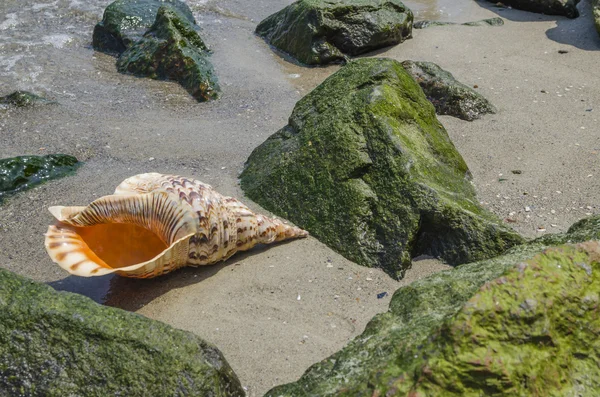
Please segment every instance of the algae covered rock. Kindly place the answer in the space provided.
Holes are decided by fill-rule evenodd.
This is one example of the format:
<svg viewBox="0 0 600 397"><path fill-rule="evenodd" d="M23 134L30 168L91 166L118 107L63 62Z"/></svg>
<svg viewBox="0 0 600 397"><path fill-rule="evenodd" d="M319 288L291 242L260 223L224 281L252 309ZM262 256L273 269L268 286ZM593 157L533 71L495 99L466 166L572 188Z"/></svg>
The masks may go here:
<svg viewBox="0 0 600 397"><path fill-rule="evenodd" d="M58 178L69 174L75 171L79 164L78 160L73 156L61 154L53 154L44 156L21 156L10 158L0 159L0 200L5 195L29 188L45 181Z"/></svg>
<svg viewBox="0 0 600 397"><path fill-rule="evenodd" d="M592 15L594 19L594 24L599 35L600 33L600 0L593 0L592 3Z"/></svg>
<svg viewBox="0 0 600 397"><path fill-rule="evenodd" d="M461 83L454 78L452 74L444 70L434 63L406 60L402 64L406 70L420 85L428 99L435 107L437 114L454 116L464 120L471 121L479 118L484 114L495 113L496 111L489 101L471 88Z"/></svg>
<svg viewBox="0 0 600 397"><path fill-rule="evenodd" d="M93 48L99 51L119 54L129 47L135 42L141 39L145 32L155 21L158 10L161 6L166 6L171 7L176 10L191 24L195 24L195 20L190 9L184 2L177 0L117 0L112 3L105 9L102 21L95 26L93 34Z"/></svg>
<svg viewBox="0 0 600 397"><path fill-rule="evenodd" d="M503 19L498 17L493 18L485 19L469 22L464 23L446 22L430 20L425 20L414 22L413 27L416 29L423 29L428 27L443 26L455 25L476 27L485 26L500 26L504 25Z"/></svg>
<svg viewBox="0 0 600 397"><path fill-rule="evenodd" d="M8 95L0 97L0 104L2 104L21 108L26 107L30 107L40 105L56 103L56 102L44 98L30 92L24 91L16 91Z"/></svg>
<svg viewBox="0 0 600 397"><path fill-rule="evenodd" d="M346 65L297 103L287 125L253 151L241 176L241 185L248 197L274 213L292 221L344 256L362 265L380 267L393 277L401 278L415 256L424 254L442 258L454 265L495 256L523 240L519 235L502 225L496 217L478 206L467 166L436 117L433 106L428 102L420 88L397 61L386 59L359 59Z"/></svg>
<svg viewBox="0 0 600 397"><path fill-rule="evenodd" d="M197 27L184 18L181 13L168 6L161 6L158 10L155 22L145 34L143 38L131 46L121 54L117 62L117 67L120 72L158 79L166 79L178 81L194 98L200 101L204 101L217 98L220 89L212 65L208 59L208 49L198 33Z"/></svg>
<svg viewBox="0 0 600 397"><path fill-rule="evenodd" d="M101 306L89 299L75 294L54 291L51 287L33 282L4 270L0 269L0 394L15 396L218 396L226 397L245 395L238 379L220 352L216 348L190 333L178 330L156 321L118 309Z"/></svg>
<svg viewBox="0 0 600 397"><path fill-rule="evenodd" d="M319 65L344 62L347 58L380 48L397 44L412 36L413 13L400 0L299 0L260 22L255 32L276 48L290 55L303 64L312 65Z"/></svg>
<svg viewBox="0 0 600 397"><path fill-rule="evenodd" d="M502 3L513 8L521 10L550 15L561 15L570 18L575 18L579 16L579 12L576 7L580 0L503 0ZM494 3L499 3L495 0L487 0Z"/></svg>
<svg viewBox="0 0 600 397"><path fill-rule="evenodd" d="M452 270L438 273L399 289L392 298L388 312L373 317L363 333L334 355L310 367L297 382L277 387L266 393L268 397L329 396L519 396L594 396L600 385L600 372L597 362L599 322L597 314L600 300L600 251L598 242L549 249L544 238L513 248L506 254L493 259L460 266ZM600 239L600 216L580 224L577 233L556 235L552 237L554 243L580 242L579 237L590 236L596 240Z"/></svg>

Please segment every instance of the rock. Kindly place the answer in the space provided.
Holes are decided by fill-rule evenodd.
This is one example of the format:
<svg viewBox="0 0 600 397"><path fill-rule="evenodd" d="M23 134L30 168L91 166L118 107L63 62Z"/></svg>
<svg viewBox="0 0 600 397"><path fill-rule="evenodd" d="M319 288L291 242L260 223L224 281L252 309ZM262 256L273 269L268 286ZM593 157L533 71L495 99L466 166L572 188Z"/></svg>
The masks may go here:
<svg viewBox="0 0 600 397"><path fill-rule="evenodd" d="M276 48L290 55L300 62L309 65L320 65L345 62L348 56L354 56L380 48L397 44L412 37L413 14L400 0L300 0L263 20L256 28L256 33Z"/></svg>
<svg viewBox="0 0 600 397"><path fill-rule="evenodd" d="M121 54L117 62L117 67L120 72L133 74L137 76L178 81L193 97L200 101L204 101L217 98L220 90L214 70L208 58L208 49L199 35L195 25L193 25L178 12L169 6L161 6L158 10L155 22L146 33L143 38L131 46Z"/></svg>
<svg viewBox="0 0 600 397"><path fill-rule="evenodd" d="M411 263L411 258L424 254L442 258L454 265L491 257L523 241L519 235L502 225L496 217L479 207L467 166L437 119L433 108L419 87L398 62L390 59L365 59L351 62L330 77L297 103L287 125L253 151L241 175L241 185L247 196L275 214L290 220L347 258L363 265L380 267L393 277L401 278Z"/></svg>
<svg viewBox="0 0 600 397"><path fill-rule="evenodd" d="M570 18L575 18L579 16L579 13L576 7L580 0L503 0L502 3L506 6L521 10L544 14L551 15L561 15ZM493 3L497 3L497 0L487 0Z"/></svg>
<svg viewBox="0 0 600 397"><path fill-rule="evenodd" d="M31 281L4 270L0 269L0 390L11 396L102 396L245 396L244 392L235 374L218 349L192 334L123 310L102 306L85 297L71 293L54 291L51 287Z"/></svg>
<svg viewBox="0 0 600 397"><path fill-rule="evenodd" d="M477 26L475 27L484 26L500 26L504 25L503 19L498 17L493 18L485 19L476 21L463 23L447 22L428 20L424 20L416 22L412 25L414 29L423 29L428 27L443 26L453 25L468 26Z"/></svg>
<svg viewBox="0 0 600 397"><path fill-rule="evenodd" d="M98 51L119 54L129 47L135 42L141 39L147 29L151 27L155 21L158 10L161 6L167 6L179 11L189 23L195 24L195 20L189 7L181 1L177 0L117 0L110 4L105 10L102 21L95 26L93 33L93 48Z"/></svg>
<svg viewBox="0 0 600 397"><path fill-rule="evenodd" d="M594 19L594 23L597 31L600 35L600 0L592 0L592 14Z"/></svg>
<svg viewBox="0 0 600 397"><path fill-rule="evenodd" d="M515 247L501 257L460 266L452 270L438 273L399 289L392 298L388 312L374 316L363 333L334 355L310 367L298 381L272 389L265 395L270 397L299 396L464 396L499 395L529 396L570 395L594 396L600 386L600 372L596 362L596 353L600 347L596 336L600 329L597 314L600 290L600 247L598 242L547 249L548 235L527 244ZM553 242L581 241L585 236L600 240L600 216L580 226L577 233L554 235Z"/></svg>
<svg viewBox="0 0 600 397"><path fill-rule="evenodd" d="M24 91L16 91L8 95L0 97L0 104L2 104L21 108L26 107L30 107L40 105L56 103L55 101L51 101L30 92Z"/></svg>
<svg viewBox="0 0 600 397"><path fill-rule="evenodd" d="M61 154L53 154L44 156L22 156L4 159L0 159L0 199L8 194L23 190L44 182L48 180L55 179L69 174L75 171L79 164L78 160L73 156Z"/></svg>
<svg viewBox="0 0 600 397"><path fill-rule="evenodd" d="M465 120L470 121L480 118L483 114L494 113L496 112L495 108L490 104L488 100L471 88L457 81L452 74L444 70L437 65L431 62L424 62L407 60L401 64L406 70L420 85L428 99L435 107L437 114L444 115L450 115Z"/></svg>

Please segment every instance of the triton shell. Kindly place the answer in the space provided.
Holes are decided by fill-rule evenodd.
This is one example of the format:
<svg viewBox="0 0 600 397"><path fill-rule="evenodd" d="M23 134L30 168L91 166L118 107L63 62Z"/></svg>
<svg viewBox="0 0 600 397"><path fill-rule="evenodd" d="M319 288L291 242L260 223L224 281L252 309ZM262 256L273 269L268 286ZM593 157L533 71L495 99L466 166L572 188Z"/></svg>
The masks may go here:
<svg viewBox="0 0 600 397"><path fill-rule="evenodd" d="M128 178L117 187L114 195L101 197L85 207L49 207L50 211L59 222L48 227L45 240L46 249L52 260L67 271L75 275L88 277L116 273L126 277L149 278L163 274L184 266L210 265L227 259L237 252L247 250L258 244L268 244L279 241L307 236L308 232L286 224L279 220L256 214L235 198L223 196L199 181L178 176L147 173Z"/></svg>

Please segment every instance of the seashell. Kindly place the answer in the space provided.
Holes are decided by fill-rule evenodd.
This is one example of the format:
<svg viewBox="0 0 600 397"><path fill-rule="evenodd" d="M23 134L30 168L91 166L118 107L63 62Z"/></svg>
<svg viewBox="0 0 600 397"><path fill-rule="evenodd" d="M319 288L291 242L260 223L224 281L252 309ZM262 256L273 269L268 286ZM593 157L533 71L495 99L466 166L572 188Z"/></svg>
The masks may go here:
<svg viewBox="0 0 600 397"><path fill-rule="evenodd" d="M235 198L223 196L215 191L212 187L199 181L178 176L147 173L128 178L117 187L114 195L101 197L85 207L50 207L49 210L58 221L55 225L50 225L45 236L45 247L52 260L64 269L75 275L88 277L116 273L126 277L149 278L164 274L184 266L210 265L228 259L237 252L247 250L258 244L267 244L294 238L306 237L308 232L286 224L279 220L256 214Z"/></svg>

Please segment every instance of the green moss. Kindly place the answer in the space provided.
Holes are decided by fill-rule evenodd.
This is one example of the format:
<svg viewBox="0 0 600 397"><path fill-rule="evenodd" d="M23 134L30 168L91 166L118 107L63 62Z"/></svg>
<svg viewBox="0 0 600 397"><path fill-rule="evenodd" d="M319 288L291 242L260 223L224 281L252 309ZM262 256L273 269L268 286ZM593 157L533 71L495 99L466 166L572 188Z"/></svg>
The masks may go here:
<svg viewBox="0 0 600 397"><path fill-rule="evenodd" d="M535 240L513 248L503 256L460 266L453 270L437 273L396 291L391 301L389 311L373 317L363 333L334 355L310 367L297 382L277 387L266 393L268 397L335 396L447 396L515 395L562 396L573 395L573 385L578 385L578 391L591 396L597 389L598 372L595 336L598 332L597 297L600 286L596 281L600 255L597 242L589 255L574 247L550 249L526 266L519 265L548 249L547 243L560 244L600 238L600 217L593 217L574 225L571 232ZM560 381L571 385L560 392L555 391L556 382L547 382L547 373L554 373ZM537 302L536 313L527 313L532 298ZM547 345L543 327L557 343ZM549 357L554 359L546 366L543 361ZM534 389L523 389L535 384Z"/></svg>
<svg viewBox="0 0 600 397"><path fill-rule="evenodd" d="M484 114L493 113L497 112L490 102L471 88L457 81L452 74L442 69L437 65L431 62L408 61L408 60L401 63L406 70L420 85L428 99L434 106L438 114L443 115L449 115L469 121L480 118Z"/></svg>
<svg viewBox="0 0 600 397"><path fill-rule="evenodd" d="M396 61L385 59L360 59L345 66L296 104L288 125L268 139L252 153L241 176L242 187L249 197L271 211L294 222L346 257L363 265L381 267L393 277L401 278L414 256L425 254L438 256L454 264L491 257L522 241L521 237L503 226L498 219L478 206L467 166L436 117L434 110L420 88Z"/></svg>
<svg viewBox="0 0 600 397"><path fill-rule="evenodd" d="M245 396L236 375L216 348L190 333L178 330L139 315L99 305L87 298L75 294L55 291L48 286L36 283L0 269L0 390L7 395L48 396L219 396Z"/></svg>
<svg viewBox="0 0 600 397"><path fill-rule="evenodd" d="M348 56L353 56L384 47L397 44L412 36L413 13L399 0L377 0L373 1L361 0L300 0L268 17L257 26L256 33L276 48L290 55L300 62L309 65L317 65L344 62Z"/></svg>
<svg viewBox="0 0 600 397"><path fill-rule="evenodd" d="M0 97L0 104L3 104L21 108L47 104L56 103L55 101L51 101L32 93L25 91L16 91L8 95Z"/></svg>
<svg viewBox="0 0 600 397"><path fill-rule="evenodd" d="M0 159L0 199L9 194L26 189L49 180L59 178L74 172L79 165L78 160L73 156L61 154L54 154L43 156L22 156L4 159Z"/></svg>
<svg viewBox="0 0 600 397"><path fill-rule="evenodd" d="M599 35L600 33L600 1L598 0L592 0L592 15L596 29Z"/></svg>
<svg viewBox="0 0 600 397"><path fill-rule="evenodd" d="M162 6L169 7L176 11L186 20L191 24L195 24L195 20L190 9L185 3L178 0L117 0L110 4L105 10L102 21L95 26L93 34L93 48L99 51L119 54L141 39L147 29L151 27L155 20L158 10Z"/></svg>
<svg viewBox="0 0 600 397"><path fill-rule="evenodd" d="M117 67L120 72L133 74L137 76L173 80L178 82L195 98L200 101L204 101L217 98L220 90L214 70L208 58L208 49L198 33L197 28L193 25L178 12L170 7L163 6L158 9L155 22L146 33L143 38L122 53L117 62Z"/></svg>

